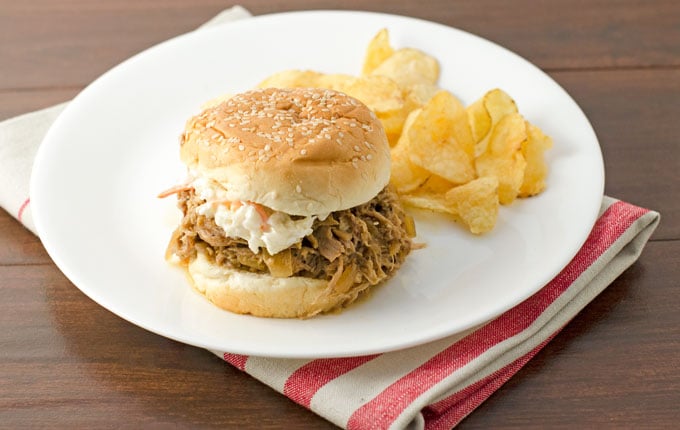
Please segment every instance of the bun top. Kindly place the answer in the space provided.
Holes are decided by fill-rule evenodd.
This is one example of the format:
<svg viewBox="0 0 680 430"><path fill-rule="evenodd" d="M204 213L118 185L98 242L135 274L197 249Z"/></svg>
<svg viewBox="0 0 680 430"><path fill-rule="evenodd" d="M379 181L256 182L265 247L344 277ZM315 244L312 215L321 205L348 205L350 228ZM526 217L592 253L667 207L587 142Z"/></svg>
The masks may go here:
<svg viewBox="0 0 680 430"><path fill-rule="evenodd" d="M255 90L240 94L209 108L189 120L181 139L180 157L189 169L219 183L225 188L230 199L254 202L293 215L317 215L350 208L366 202L374 197L388 184L390 173L390 150L382 124L363 103L342 93L324 89L281 89L270 88Z"/></svg>

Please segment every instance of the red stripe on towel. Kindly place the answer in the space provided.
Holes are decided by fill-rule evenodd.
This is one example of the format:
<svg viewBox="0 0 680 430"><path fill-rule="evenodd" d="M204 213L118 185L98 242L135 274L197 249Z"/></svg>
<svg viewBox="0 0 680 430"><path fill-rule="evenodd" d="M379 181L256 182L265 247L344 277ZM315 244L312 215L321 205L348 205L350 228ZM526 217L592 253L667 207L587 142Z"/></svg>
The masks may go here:
<svg viewBox="0 0 680 430"><path fill-rule="evenodd" d="M30 197L23 202L18 211L17 216L17 220L21 222L23 222L22 219L23 214L27 206L29 205L30 201Z"/></svg>
<svg viewBox="0 0 680 430"><path fill-rule="evenodd" d="M347 358L316 359L302 366L290 375L290 377L286 380L283 393L296 402L310 409L311 400L318 390L329 382L340 376L345 374L350 371L375 358L380 354Z"/></svg>
<svg viewBox="0 0 680 430"><path fill-rule="evenodd" d="M245 366L249 356L245 355L236 354L228 353L224 353L223 358L225 361L231 364L240 370L245 371Z"/></svg>
<svg viewBox="0 0 680 430"><path fill-rule="evenodd" d="M417 398L457 370L463 367L492 347L516 335L531 325L542 312L551 304L627 230L647 210L622 202L616 202L610 206L598 220L582 248L570 263L545 287L523 302L503 314L477 331L462 339L436 355L417 368L398 380L353 413L347 424L347 429L386 428Z"/></svg>

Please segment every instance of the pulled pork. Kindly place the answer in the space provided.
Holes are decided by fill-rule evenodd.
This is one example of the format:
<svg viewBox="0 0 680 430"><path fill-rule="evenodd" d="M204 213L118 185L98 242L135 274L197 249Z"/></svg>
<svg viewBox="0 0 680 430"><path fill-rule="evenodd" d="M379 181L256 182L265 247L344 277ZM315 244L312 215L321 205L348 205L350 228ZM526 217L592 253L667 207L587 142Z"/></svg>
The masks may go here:
<svg viewBox="0 0 680 430"><path fill-rule="evenodd" d="M313 232L291 247L272 256L262 247L257 253L253 253L244 239L226 237L223 230L215 224L213 219L197 214L195 208L204 203L191 189L180 192L178 204L184 216L175 238L175 254L181 259L187 261L195 256L197 246L202 247L215 263L237 270L268 274L278 277L299 276L327 280L330 288L339 293L346 293L353 288L363 289L381 282L393 274L402 264L412 247L411 238L414 234L413 221L403 211L394 192L388 186L374 198L365 204L353 208L332 213L323 221L317 219L312 226Z"/></svg>

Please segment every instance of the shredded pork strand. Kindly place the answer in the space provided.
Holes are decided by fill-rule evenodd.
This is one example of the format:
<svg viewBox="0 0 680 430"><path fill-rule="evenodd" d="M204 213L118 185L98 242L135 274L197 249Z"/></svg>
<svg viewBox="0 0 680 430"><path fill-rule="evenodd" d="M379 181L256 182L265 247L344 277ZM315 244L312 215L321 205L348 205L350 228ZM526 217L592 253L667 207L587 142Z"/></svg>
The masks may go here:
<svg viewBox="0 0 680 430"><path fill-rule="evenodd" d="M257 253L251 252L245 239L226 237L223 230L210 218L197 213L196 208L206 202L195 195L194 190L182 190L178 196L178 204L184 215L175 244L175 254L186 262L195 256L197 246L202 247L217 264L238 270L282 276L298 276L328 280L330 288L342 293L357 285L369 286L377 284L392 275L401 265L412 248L412 243L407 231L407 216L399 204L397 195L387 186L375 198L360 206L332 213L322 221L317 219L312 227L313 232L286 250L272 256L262 249Z"/></svg>

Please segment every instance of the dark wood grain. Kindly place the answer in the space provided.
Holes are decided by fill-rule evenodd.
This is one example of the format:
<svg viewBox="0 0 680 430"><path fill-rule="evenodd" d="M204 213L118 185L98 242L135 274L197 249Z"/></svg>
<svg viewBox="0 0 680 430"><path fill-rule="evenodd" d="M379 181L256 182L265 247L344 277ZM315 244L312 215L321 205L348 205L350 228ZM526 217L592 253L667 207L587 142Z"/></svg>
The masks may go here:
<svg viewBox="0 0 680 430"><path fill-rule="evenodd" d="M533 61L566 88L587 114L601 142L607 173L606 193L662 212L662 223L638 261L597 298L515 376L461 424L459 428L674 428L680 420L680 295L676 289L680 280L680 121L676 120L680 109L680 1L481 0L417 2L347 0L343 7L408 15L452 25L494 40ZM0 428L56 427L249 428L330 428L334 426L203 350L162 338L128 323L94 303L71 284L54 265L36 238L0 209L0 383ZM67 100L98 75L125 58L167 38L193 29L230 4L217 0L114 1L57 0L21 1L0 0L0 119ZM319 0L257 0L241 2L255 14L292 10L338 7Z"/></svg>
<svg viewBox="0 0 680 430"><path fill-rule="evenodd" d="M48 89L42 88L23 90L16 90L8 89L0 91L0 97L3 101L0 105L0 120L13 117L21 114L41 109L71 100L83 87L73 87L71 88L52 88Z"/></svg>
<svg viewBox="0 0 680 430"><path fill-rule="evenodd" d="M500 43L524 56L544 69L552 69L680 66L680 53L676 43L680 38L680 29L677 24L680 13L680 3L676 1L610 0L589 1L515 0L511 3L495 0L431 1L424 8L419 2L346 0L342 5L346 8L394 13L427 19L461 28ZM0 59L0 89L46 87L83 86L111 67L129 56L170 37L192 30L227 6L224 2L216 0L197 0L189 5L183 0L146 1L124 0L109 2L78 0L37 0L18 2L2 0L0 14ZM240 2L256 14L290 10L335 8L339 5L319 0L300 0L276 1L259 0Z"/></svg>
<svg viewBox="0 0 680 430"><path fill-rule="evenodd" d="M51 261L39 240L28 230L22 226L11 216L5 211L0 208L0 266L7 265L25 265L47 263Z"/></svg>

